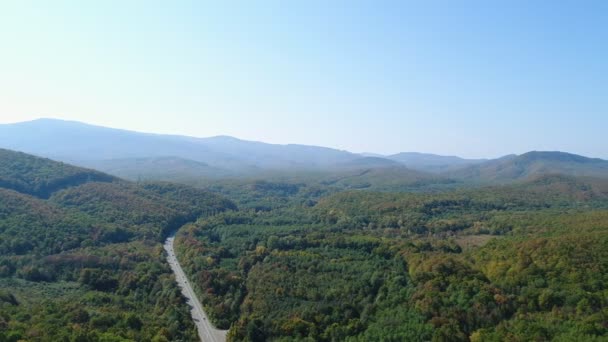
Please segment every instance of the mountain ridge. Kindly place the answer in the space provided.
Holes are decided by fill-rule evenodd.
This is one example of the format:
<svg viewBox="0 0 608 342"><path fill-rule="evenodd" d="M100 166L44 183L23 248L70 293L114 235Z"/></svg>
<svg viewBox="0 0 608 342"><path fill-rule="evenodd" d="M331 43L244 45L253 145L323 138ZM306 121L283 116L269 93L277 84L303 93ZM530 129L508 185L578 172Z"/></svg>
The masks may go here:
<svg viewBox="0 0 608 342"><path fill-rule="evenodd" d="M38 119L32 121L0 125L0 147L23 152L101 171L134 180L177 180L192 184L220 178L262 177L270 171L297 174L310 171L329 173L339 173L348 170L361 170L392 167L401 167L459 181L488 182L510 182L540 174L553 173L599 177L606 177L608 171L604 165L608 161L557 151L532 151L518 155L513 154L494 159L468 159L459 157L416 152L403 152L386 156L370 153L359 154L327 147L297 144L273 144L257 141L249 141L225 135L203 138L187 136L146 133L86 124L81 122L52 119Z"/></svg>
<svg viewBox="0 0 608 342"><path fill-rule="evenodd" d="M324 147L293 144L282 145L253 141L249 141L227 136L220 136L205 138L137 132L87 124L74 121L67 121L52 119L40 119L19 123L0 125L0 147L68 162L79 164L85 161L136 158L147 158L173 156L205 163L219 168L281 168L315 166L322 166L357 158L358 155L345 151Z"/></svg>
<svg viewBox="0 0 608 342"><path fill-rule="evenodd" d="M608 178L608 161L597 158L591 158L565 152L557 151L531 151L520 155L511 155L479 164L466 167L466 168L443 174L444 176L461 180L471 180L483 182L507 182L521 180L531 178L545 174L560 174L574 176L578 176Z"/></svg>
<svg viewBox="0 0 608 342"><path fill-rule="evenodd" d="M412 152L402 152L387 156L386 158L399 162L406 166L417 170L437 173L456 168L481 163L488 160L486 159L467 159L456 156L447 156L428 153Z"/></svg>

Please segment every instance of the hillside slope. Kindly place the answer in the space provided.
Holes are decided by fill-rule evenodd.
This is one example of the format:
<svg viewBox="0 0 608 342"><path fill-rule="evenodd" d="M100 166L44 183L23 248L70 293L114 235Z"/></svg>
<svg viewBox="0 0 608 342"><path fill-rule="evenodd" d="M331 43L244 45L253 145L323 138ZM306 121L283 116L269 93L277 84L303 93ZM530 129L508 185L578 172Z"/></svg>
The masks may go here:
<svg viewBox="0 0 608 342"><path fill-rule="evenodd" d="M444 173L444 175L455 179L485 182L507 182L526 179L545 174L561 174L575 176L583 176L604 178L608 178L608 161L595 158L588 158L583 156L562 152L547 152L533 151L517 156L509 156L475 165L459 170Z"/></svg>
<svg viewBox="0 0 608 342"><path fill-rule="evenodd" d="M455 156L444 156L426 153L410 152L404 152L388 156L386 158L399 162L409 168L422 171L438 173L461 168L468 166L482 163L486 161L485 159L466 159Z"/></svg>
<svg viewBox="0 0 608 342"><path fill-rule="evenodd" d="M197 341L197 336L186 305L165 262L160 241L170 232L199 217L236 208L233 203L206 191L165 183L131 183L97 172L17 152L1 150L0 164L3 169L3 181L0 185L0 324L0 341L33 340L47 341L80 340L86 341L165 340Z"/></svg>
<svg viewBox="0 0 608 342"><path fill-rule="evenodd" d="M92 181L103 182L110 182L117 181L116 178L96 171L76 167L66 164L53 161L49 159L35 157L27 154L3 149L0 149L0 187L10 189L39 197L47 197L53 192L69 186L73 186Z"/></svg>
<svg viewBox="0 0 608 342"><path fill-rule="evenodd" d="M361 168L349 171L337 172L322 179L320 183L324 185L336 187L340 189L363 189L377 191L419 191L428 190L436 187L440 187L455 183L447 178L425 172L417 171L401 166L387 165L383 167L369 168Z"/></svg>
<svg viewBox="0 0 608 342"><path fill-rule="evenodd" d="M170 181L186 183L195 183L202 180L210 180L234 176L239 174L228 170L211 166L205 163L178 157L152 157L150 158L141 158L119 159L92 161L84 161L80 164L126 179L136 181L148 180L163 181Z"/></svg>

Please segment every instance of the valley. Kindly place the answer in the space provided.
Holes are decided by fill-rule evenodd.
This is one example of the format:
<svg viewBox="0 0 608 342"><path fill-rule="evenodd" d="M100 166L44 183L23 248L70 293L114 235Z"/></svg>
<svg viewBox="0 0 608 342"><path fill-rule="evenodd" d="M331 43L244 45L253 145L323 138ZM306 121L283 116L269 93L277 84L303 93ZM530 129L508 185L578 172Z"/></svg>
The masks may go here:
<svg viewBox="0 0 608 342"><path fill-rule="evenodd" d="M150 1L0 0L0 342L608 342L608 1Z"/></svg>
<svg viewBox="0 0 608 342"><path fill-rule="evenodd" d="M15 151L0 149L0 327L0 341L292 341L405 341L600 340L608 336L606 287L608 270L608 175L605 161L561 152L534 152L492 160L474 160L404 153L399 158L426 162L420 169L376 156L349 155L308 168L281 167L246 164L245 168L220 169L220 164L186 163L179 157L145 159L129 169L131 181L105 173ZM136 167L157 168L142 180ZM178 176L174 166L193 168ZM311 148L297 147L312 158ZM54 148L51 140L44 148ZM77 159L77 153L64 158Z"/></svg>

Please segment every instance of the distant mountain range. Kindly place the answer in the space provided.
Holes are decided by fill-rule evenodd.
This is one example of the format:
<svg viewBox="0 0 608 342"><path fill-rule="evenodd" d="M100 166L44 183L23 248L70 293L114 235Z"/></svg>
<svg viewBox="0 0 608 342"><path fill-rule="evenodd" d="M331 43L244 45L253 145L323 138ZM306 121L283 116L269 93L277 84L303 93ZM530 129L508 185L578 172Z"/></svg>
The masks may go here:
<svg viewBox="0 0 608 342"><path fill-rule="evenodd" d="M561 174L575 176L580 176L604 178L608 177L608 161L595 158L589 158L578 155L562 152L547 152L534 151L519 155L511 155L479 164L470 166L444 174L448 177L463 180L469 180L485 182L497 182L501 183L532 178L546 174Z"/></svg>
<svg viewBox="0 0 608 342"><path fill-rule="evenodd" d="M488 159L466 159L455 156L444 156L426 153L410 152L404 152L388 156L387 158L403 164L407 167L423 171L438 173L445 172L454 169L460 168L485 162Z"/></svg>
<svg viewBox="0 0 608 342"><path fill-rule="evenodd" d="M0 147L24 152L98 170L131 180L169 180L190 182L194 180L261 176L273 172L294 173L311 172L324 173L323 179L337 179L357 187L365 187L370 176L380 177L385 185L392 174L409 182L434 181L445 183L449 181L502 183L521 180L543 174L559 174L608 178L608 161L561 152L531 152L520 155L511 155L496 159L466 159L455 156L445 156L413 152L405 152L387 156L370 153L360 154L324 147L291 144L282 145L242 140L227 136L200 138L172 135L150 134L90 125L84 123L51 119L40 119L21 123L0 125ZM362 179L355 181L351 178L356 175Z"/></svg>
<svg viewBox="0 0 608 342"><path fill-rule="evenodd" d="M86 166L93 165L104 168L102 161L111 161L110 165L117 165L113 160L176 157L204 163L213 167L230 170L234 172L249 172L261 169L317 168L346 162L361 157L356 154L329 148L300 145L280 145L241 140L225 136L206 138L197 138L182 136L150 134L102 127L76 122L48 119L41 119L32 121L13 124L0 125L0 147L16 150Z"/></svg>

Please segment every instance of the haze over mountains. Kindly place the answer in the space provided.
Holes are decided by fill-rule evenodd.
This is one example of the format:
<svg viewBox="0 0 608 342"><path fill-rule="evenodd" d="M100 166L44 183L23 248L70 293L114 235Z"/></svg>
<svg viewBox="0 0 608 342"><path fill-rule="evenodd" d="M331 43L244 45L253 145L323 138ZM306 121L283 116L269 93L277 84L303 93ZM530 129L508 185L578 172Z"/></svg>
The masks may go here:
<svg viewBox="0 0 608 342"><path fill-rule="evenodd" d="M402 152L386 157L392 160L397 161L403 164L419 170L438 173L467 166L478 164L485 162L488 159L466 159L455 156L442 156L433 154L414 152Z"/></svg>
<svg viewBox="0 0 608 342"><path fill-rule="evenodd" d="M0 146L65 161L86 164L93 161L138 158L178 157L232 170L241 170L250 171L259 168L270 169L296 167L319 167L352 160L358 156L348 152L328 148L298 145L276 145L242 140L225 136L206 138L197 138L181 136L150 134L102 127L73 122L49 119L42 119L16 124L0 125Z"/></svg>
<svg viewBox="0 0 608 342"><path fill-rule="evenodd" d="M556 151L550 152L533 151L520 155L512 155L478 164L448 173L449 176L458 179L503 182L515 180L521 180L544 174L562 174L575 176L596 177L608 177L608 161L596 158L589 158L579 155Z"/></svg>
<svg viewBox="0 0 608 342"><path fill-rule="evenodd" d="M0 324L0 341L17 341L32 336L44 341L198 341L185 303L164 260L160 241L177 230L173 260L180 260L187 278L202 299L209 322L229 331L228 341L302 340L304 335L315 341L346 340L366 341L389 340L436 340L449 341L504 340L516 335L518 340L592 341L594 336L608 336L602 305L586 300L604 297L608 261L608 182L606 161L560 152L534 152L471 164L441 174L412 170L389 158L360 155L304 173L293 167L257 175L257 179L215 180L206 190L169 182L130 182L101 172L0 148ZM176 156L113 159L124 170L135 164L135 174L150 170L148 176L172 178L178 169L196 179L216 166ZM274 173L293 178L291 182L276 181ZM540 336L535 328L551 322ZM573 316L554 315L557 311L577 314ZM354 316L359 328L350 330Z"/></svg>
<svg viewBox="0 0 608 342"><path fill-rule="evenodd" d="M211 179L248 177L275 172L321 172L323 181L351 178L350 183L363 187L390 176L391 182L400 179L406 183L426 182L430 180L442 183L451 180L470 182L508 182L526 179L540 174L555 173L579 176L608 177L608 161L580 156L563 152L530 152L519 156L511 155L496 159L466 159L455 156L444 156L413 152L405 152L387 156L375 154L360 154L324 147L291 144L281 145L242 140L227 136L200 138L172 135L150 134L90 125L84 123L51 119L41 119L32 121L0 125L0 147L15 150L95 169L129 179L178 180L186 182L196 179Z"/></svg>
<svg viewBox="0 0 608 342"><path fill-rule="evenodd" d="M575 330L575 338L562 340L588 341L590 335L571 322L604 327L595 334L606 334L600 307L579 299L581 295L602 299L606 275L595 270L606 268L608 180L546 175L517 184L469 188L431 194L363 191L340 191L341 187L361 188L364 182L381 177L393 191L401 188L406 171L421 182L442 182L441 177L388 164L384 167L339 173L328 184L290 184L259 180L225 186L218 182L218 193L167 182L130 182L95 171L0 148L0 309L4 329L0 329L0 341L24 340L31 335L42 341L198 341L186 304L163 257L160 241L178 229L173 259L183 264L188 282L197 284L209 321L229 331L229 341L265 341L276 335L290 341L301 339L301 332L285 328L300 314L312 321L300 327L314 341L325 341L330 332L338 341L359 335L358 341L397 340L427 340L446 331L430 324L460 317L452 327L464 331L456 341L468 341L474 331L502 333L501 338L481 340L504 340L501 325L545 324L557 309L580 313L573 317L565 316L542 341ZM530 153L507 161L544 159L596 165L598 161L567 154ZM351 310L358 316L369 307L375 308L357 330L334 330L336 326L348 326L353 319L342 314ZM261 338L251 339L247 322L251 311L256 315ZM530 308L519 303L541 299L547 291L563 296ZM356 166L377 163L373 157L356 158ZM534 330L525 326L516 332L525 341ZM508 303L504 312L497 310L497 298ZM534 317L516 313L522 311L533 310ZM432 284L448 284L440 291ZM493 312L492 320L478 321ZM295 323L309 322L297 317ZM433 306L416 305L425 301ZM467 309L472 315L461 315Z"/></svg>

